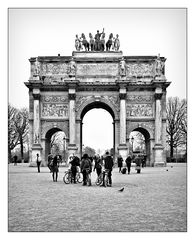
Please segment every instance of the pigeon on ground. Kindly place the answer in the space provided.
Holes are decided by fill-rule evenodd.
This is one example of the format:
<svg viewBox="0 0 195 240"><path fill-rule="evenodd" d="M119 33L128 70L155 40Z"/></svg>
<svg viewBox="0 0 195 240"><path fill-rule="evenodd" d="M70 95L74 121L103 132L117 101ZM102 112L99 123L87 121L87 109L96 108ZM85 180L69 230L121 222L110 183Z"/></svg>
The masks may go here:
<svg viewBox="0 0 195 240"><path fill-rule="evenodd" d="M165 170L168 171L168 169Z"/></svg>
<svg viewBox="0 0 195 240"><path fill-rule="evenodd" d="M119 190L117 191L122 192L124 191L124 187L122 188Z"/></svg>
<svg viewBox="0 0 195 240"><path fill-rule="evenodd" d="M173 166L170 167L173 168Z"/></svg>

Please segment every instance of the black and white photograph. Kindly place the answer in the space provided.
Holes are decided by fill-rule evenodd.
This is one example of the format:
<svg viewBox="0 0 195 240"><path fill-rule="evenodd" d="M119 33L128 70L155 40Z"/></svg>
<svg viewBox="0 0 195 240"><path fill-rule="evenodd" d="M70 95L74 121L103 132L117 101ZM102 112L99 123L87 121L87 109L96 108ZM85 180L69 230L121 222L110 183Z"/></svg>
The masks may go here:
<svg viewBox="0 0 195 240"><path fill-rule="evenodd" d="M7 229L9 233L23 232L72 233L78 232L105 233L122 233L187 232L187 178L188 147L187 142L187 30L188 8L184 7L118 8L75 8L39 8L11 7L7 8L8 54L8 99L7 108L8 115L7 192L8 196Z"/></svg>

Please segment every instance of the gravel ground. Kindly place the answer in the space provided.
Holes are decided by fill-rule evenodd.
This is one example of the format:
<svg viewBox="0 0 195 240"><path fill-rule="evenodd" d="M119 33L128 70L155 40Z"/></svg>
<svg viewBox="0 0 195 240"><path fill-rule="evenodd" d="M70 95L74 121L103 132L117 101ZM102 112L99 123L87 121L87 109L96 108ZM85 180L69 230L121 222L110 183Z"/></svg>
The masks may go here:
<svg viewBox="0 0 195 240"><path fill-rule="evenodd" d="M90 187L79 184L64 184L62 179L66 168L60 167L59 182L53 182L51 175L46 167L41 167L41 173L37 173L37 169L24 164L14 166L10 164L8 170L8 232L15 232L90 232L183 232L187 232L187 187L186 164L169 164L164 168L151 168L149 167L142 169L141 174L137 174L133 167L130 175L118 173L117 167L113 171L113 187L109 188L105 188L99 187L94 184L96 176L95 172L92 173L92 186ZM124 192L117 191L124 186Z"/></svg>

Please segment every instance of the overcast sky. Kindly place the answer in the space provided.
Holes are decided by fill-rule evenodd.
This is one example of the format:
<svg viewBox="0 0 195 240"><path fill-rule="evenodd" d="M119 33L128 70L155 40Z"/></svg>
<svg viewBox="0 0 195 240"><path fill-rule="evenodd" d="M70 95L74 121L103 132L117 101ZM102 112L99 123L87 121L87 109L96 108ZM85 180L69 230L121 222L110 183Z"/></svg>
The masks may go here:
<svg viewBox="0 0 195 240"><path fill-rule="evenodd" d="M186 9L129 9L124 9L9 9L9 102L16 107L28 107L28 91L23 82L28 81L30 74L30 64L28 60L30 57L45 56L55 56L59 54L62 56L70 56L74 50L74 42L76 34L80 35L83 31L87 37L90 31L94 36L97 30L105 29L106 39L107 40L109 33L118 34L121 45L120 50L123 51L123 55L155 55L159 54L167 59L165 67L167 80L172 82L167 91L167 96L177 96L181 98L186 98ZM85 121L94 122L95 115L92 111L87 113L84 119ZM112 128L110 116L107 119L112 133ZM99 111L97 115L105 120L104 115L100 116ZM88 129L86 133L92 131ZM87 146L88 142L84 141Z"/></svg>

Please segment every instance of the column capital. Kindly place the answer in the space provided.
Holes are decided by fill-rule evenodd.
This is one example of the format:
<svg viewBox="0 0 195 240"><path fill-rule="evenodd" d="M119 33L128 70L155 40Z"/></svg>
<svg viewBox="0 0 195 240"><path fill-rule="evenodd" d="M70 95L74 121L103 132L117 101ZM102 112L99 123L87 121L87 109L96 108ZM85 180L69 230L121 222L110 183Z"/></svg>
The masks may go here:
<svg viewBox="0 0 195 240"><path fill-rule="evenodd" d="M119 93L119 96L120 100L125 100L127 95L126 93Z"/></svg>
<svg viewBox="0 0 195 240"><path fill-rule="evenodd" d="M69 100L75 100L76 98L76 93L70 93L68 94Z"/></svg>
<svg viewBox="0 0 195 240"><path fill-rule="evenodd" d="M40 89L38 88L34 88L32 93L33 97L35 100L39 100L40 98Z"/></svg>
<svg viewBox="0 0 195 240"><path fill-rule="evenodd" d="M155 94L154 95L156 100L160 100L163 94L162 89L161 87L157 87L155 90Z"/></svg>

